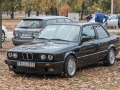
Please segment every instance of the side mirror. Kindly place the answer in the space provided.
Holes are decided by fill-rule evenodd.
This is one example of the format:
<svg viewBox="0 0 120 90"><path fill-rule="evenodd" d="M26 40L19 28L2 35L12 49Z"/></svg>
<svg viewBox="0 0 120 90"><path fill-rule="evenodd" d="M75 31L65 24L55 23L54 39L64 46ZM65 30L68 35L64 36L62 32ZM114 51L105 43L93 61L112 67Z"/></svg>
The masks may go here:
<svg viewBox="0 0 120 90"><path fill-rule="evenodd" d="M87 41L91 40L91 37L89 36L82 36L82 40L81 41L82 43Z"/></svg>

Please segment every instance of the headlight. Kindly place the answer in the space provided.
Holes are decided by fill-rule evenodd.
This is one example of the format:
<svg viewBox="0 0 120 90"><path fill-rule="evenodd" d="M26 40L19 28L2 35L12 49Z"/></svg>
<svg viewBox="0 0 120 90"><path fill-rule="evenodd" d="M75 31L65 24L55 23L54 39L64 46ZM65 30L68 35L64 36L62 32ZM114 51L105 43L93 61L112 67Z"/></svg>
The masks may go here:
<svg viewBox="0 0 120 90"><path fill-rule="evenodd" d="M13 58L17 58L18 56L18 54L17 53L13 53Z"/></svg>
<svg viewBox="0 0 120 90"><path fill-rule="evenodd" d="M41 60L45 60L47 58L46 55L42 55L40 56Z"/></svg>
<svg viewBox="0 0 120 90"><path fill-rule="evenodd" d="M8 57L12 58L11 57L14 55L12 53L8 53Z"/></svg>
<svg viewBox="0 0 120 90"><path fill-rule="evenodd" d="M52 55L48 55L48 60L53 60L53 56Z"/></svg>

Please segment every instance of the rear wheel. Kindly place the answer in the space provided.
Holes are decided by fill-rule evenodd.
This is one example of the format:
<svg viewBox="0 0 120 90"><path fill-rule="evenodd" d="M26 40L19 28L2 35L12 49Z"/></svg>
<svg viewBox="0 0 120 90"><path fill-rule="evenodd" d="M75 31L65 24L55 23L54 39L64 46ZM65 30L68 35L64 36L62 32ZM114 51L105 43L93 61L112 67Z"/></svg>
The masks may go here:
<svg viewBox="0 0 120 90"><path fill-rule="evenodd" d="M112 48L111 48L108 53L108 54L105 59L104 62L105 65L110 66L114 65L116 57L115 54L115 50Z"/></svg>
<svg viewBox="0 0 120 90"><path fill-rule="evenodd" d="M118 26L120 29L120 18L118 21Z"/></svg>
<svg viewBox="0 0 120 90"><path fill-rule="evenodd" d="M5 40L5 34L2 30L2 42L6 41Z"/></svg>
<svg viewBox="0 0 120 90"><path fill-rule="evenodd" d="M75 75L76 71L76 58L72 56L68 56L65 63L65 77L73 77Z"/></svg>

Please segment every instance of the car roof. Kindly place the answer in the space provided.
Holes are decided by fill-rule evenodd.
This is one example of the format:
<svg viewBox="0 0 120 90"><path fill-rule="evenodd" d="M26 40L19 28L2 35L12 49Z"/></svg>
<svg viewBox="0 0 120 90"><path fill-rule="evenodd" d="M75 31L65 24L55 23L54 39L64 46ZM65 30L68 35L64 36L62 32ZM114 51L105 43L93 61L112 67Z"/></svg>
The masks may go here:
<svg viewBox="0 0 120 90"><path fill-rule="evenodd" d="M32 17L27 17L23 19L44 19L45 20L50 19L54 19L57 18L55 19L60 18L67 18L69 17L61 16L30 16Z"/></svg>
<svg viewBox="0 0 120 90"><path fill-rule="evenodd" d="M53 25L76 25L81 26L88 25L92 25L99 24L100 26L100 23L94 22L84 22L80 23L62 23L50 24Z"/></svg>

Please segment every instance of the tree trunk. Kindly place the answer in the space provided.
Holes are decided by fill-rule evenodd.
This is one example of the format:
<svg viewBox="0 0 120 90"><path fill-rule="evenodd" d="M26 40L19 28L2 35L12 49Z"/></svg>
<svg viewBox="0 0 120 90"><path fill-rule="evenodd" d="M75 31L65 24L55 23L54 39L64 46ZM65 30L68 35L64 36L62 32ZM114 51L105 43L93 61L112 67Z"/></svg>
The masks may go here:
<svg viewBox="0 0 120 90"><path fill-rule="evenodd" d="M82 10L81 13L81 19L83 19L84 10Z"/></svg>
<svg viewBox="0 0 120 90"><path fill-rule="evenodd" d="M39 11L36 11L36 16L39 16Z"/></svg>
<svg viewBox="0 0 120 90"><path fill-rule="evenodd" d="M29 18L31 14L31 10L29 10L28 12L28 16Z"/></svg>
<svg viewBox="0 0 120 90"><path fill-rule="evenodd" d="M82 6L81 18L82 20L83 18L85 6L85 1L83 1Z"/></svg>
<svg viewBox="0 0 120 90"><path fill-rule="evenodd" d="M57 8L50 8L50 11L52 15L57 15Z"/></svg>
<svg viewBox="0 0 120 90"><path fill-rule="evenodd" d="M1 5L3 4L1 4L2 2L1 0L0 3L0 50L2 47L2 9Z"/></svg>
<svg viewBox="0 0 120 90"><path fill-rule="evenodd" d="M14 7L12 5L11 10L11 18L9 19L14 19Z"/></svg>
<svg viewBox="0 0 120 90"><path fill-rule="evenodd" d="M7 9L6 15L7 13L7 17L9 15L9 11Z"/></svg>

